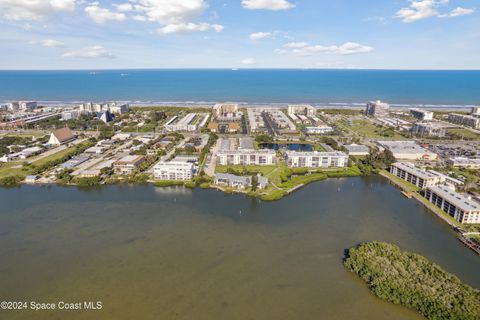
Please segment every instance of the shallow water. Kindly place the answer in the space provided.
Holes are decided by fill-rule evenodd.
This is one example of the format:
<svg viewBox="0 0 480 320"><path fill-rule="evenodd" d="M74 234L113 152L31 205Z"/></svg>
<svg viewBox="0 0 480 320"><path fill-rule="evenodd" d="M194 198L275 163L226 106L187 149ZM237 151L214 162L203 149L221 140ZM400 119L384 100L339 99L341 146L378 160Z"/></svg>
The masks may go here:
<svg viewBox="0 0 480 320"><path fill-rule="evenodd" d="M407 250L421 253L473 286L480 287L480 259L458 242L447 227L417 203L404 197L381 177L362 178L334 179L312 184L277 202L267 203L237 195L227 195L211 190L163 189L150 186L113 186L83 191L75 188L25 186L17 189L0 189L0 300L70 301L99 300L103 302L102 311L0 311L0 319L311 319L422 319L411 310L384 302L374 297L363 282L342 267L343 250L361 242L375 240L392 242Z"/></svg>

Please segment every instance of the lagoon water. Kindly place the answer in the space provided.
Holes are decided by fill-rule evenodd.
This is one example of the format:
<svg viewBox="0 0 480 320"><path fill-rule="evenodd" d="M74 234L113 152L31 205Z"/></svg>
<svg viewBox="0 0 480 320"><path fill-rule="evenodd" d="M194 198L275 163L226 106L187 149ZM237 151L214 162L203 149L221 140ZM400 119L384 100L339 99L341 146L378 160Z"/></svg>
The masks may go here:
<svg viewBox="0 0 480 320"><path fill-rule="evenodd" d="M64 71L0 71L0 100L23 100L28 99L44 101L86 101L119 100L150 103L158 102L213 101L229 101L255 103L358 103L364 106L365 102L374 99L381 99L394 104L414 104L457 105L478 104L480 100L480 71L345 70L291 69L241 69L236 71L227 69L165 69L163 70L102 70Z"/></svg>
<svg viewBox="0 0 480 320"><path fill-rule="evenodd" d="M384 302L374 297L363 282L343 268L342 259L345 249L361 242L375 240L392 242L407 250L423 254L472 286L480 288L480 259L460 243L444 224L414 201L406 198L383 178L375 177L333 179L312 184L277 202L268 203L238 195L228 195L212 190L173 188L162 189L151 186L113 186L84 190L75 188L26 186L12 189L0 189L0 297L4 300L34 300L40 302L98 300L104 302L102 311L0 311L0 318L7 319L295 319L381 320L422 319L411 310Z"/></svg>

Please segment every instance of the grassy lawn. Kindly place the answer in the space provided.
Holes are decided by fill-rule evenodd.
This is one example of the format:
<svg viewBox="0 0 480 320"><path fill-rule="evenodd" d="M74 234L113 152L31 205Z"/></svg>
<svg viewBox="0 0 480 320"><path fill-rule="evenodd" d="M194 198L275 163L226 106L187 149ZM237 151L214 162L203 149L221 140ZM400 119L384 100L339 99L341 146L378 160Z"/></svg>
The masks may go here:
<svg viewBox="0 0 480 320"><path fill-rule="evenodd" d="M371 122L367 120L354 120L350 129L359 135L364 136L369 138L390 139L401 140L406 138L396 132L390 137L385 137L381 132L387 128L380 128L375 125Z"/></svg>
<svg viewBox="0 0 480 320"><path fill-rule="evenodd" d="M22 169L22 163L17 161L13 162L12 162L1 164L0 167L0 179L3 178L11 176L15 176L17 175L22 177L26 177L29 173L29 171L28 170L24 171ZM12 167L17 167L15 166L20 166L20 168L14 168Z"/></svg>
<svg viewBox="0 0 480 320"><path fill-rule="evenodd" d="M385 170L380 170L380 174L390 179L391 180L405 191L410 192L416 192L420 190L420 188L396 176Z"/></svg>
<svg viewBox="0 0 480 320"><path fill-rule="evenodd" d="M43 165L44 164L50 161L59 159L71 152L73 148L68 148L64 150L63 150L51 155L41 159L37 160L33 160L32 163L33 164L37 166Z"/></svg>
<svg viewBox="0 0 480 320"><path fill-rule="evenodd" d="M460 138L471 140L479 140L480 138L480 134L473 132L467 129L461 128L452 128L446 130L447 135L452 135L456 136Z"/></svg>

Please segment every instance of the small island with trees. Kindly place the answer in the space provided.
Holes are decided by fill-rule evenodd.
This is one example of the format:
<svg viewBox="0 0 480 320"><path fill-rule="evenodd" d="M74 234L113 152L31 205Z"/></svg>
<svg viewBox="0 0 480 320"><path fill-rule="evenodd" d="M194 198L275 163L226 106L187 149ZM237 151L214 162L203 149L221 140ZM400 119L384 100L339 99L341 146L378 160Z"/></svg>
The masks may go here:
<svg viewBox="0 0 480 320"><path fill-rule="evenodd" d="M368 242L353 248L349 249L344 260L344 266L361 277L368 285L372 292L379 298L414 309L427 318L433 320L447 319L452 320L469 320L480 319L480 291L462 283L456 276L447 272L437 265L430 262L424 257L414 253L404 252L398 247L392 244L377 242Z"/></svg>

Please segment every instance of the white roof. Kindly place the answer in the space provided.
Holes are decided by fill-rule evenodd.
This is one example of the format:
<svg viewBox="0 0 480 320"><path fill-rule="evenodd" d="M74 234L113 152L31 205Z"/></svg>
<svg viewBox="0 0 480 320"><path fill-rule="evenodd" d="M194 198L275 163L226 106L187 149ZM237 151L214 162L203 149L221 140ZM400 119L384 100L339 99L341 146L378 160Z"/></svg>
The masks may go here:
<svg viewBox="0 0 480 320"><path fill-rule="evenodd" d="M437 186L429 187L427 188L444 199L463 211L469 212L470 211L480 211L480 203L473 200L469 197L462 194L456 192L452 190L447 187Z"/></svg>

